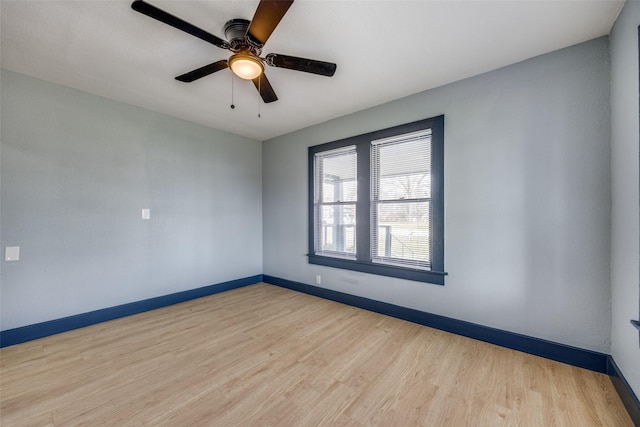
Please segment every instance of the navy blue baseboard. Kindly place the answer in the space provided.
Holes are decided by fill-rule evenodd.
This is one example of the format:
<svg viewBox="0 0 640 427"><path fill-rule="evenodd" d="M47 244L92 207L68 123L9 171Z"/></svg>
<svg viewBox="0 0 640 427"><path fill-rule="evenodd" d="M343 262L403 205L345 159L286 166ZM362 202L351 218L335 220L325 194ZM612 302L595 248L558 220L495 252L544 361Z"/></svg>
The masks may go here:
<svg viewBox="0 0 640 427"><path fill-rule="evenodd" d="M602 373L607 373L607 365L608 355L528 336L476 324L430 313L391 304L289 280L267 275L263 275L264 282L342 303L426 326L535 355Z"/></svg>
<svg viewBox="0 0 640 427"><path fill-rule="evenodd" d="M9 346L79 328L119 318L159 308L214 294L258 283L263 281L263 275L257 275L203 287L125 304L40 323L3 331L0 331L0 348Z"/></svg>
<svg viewBox="0 0 640 427"><path fill-rule="evenodd" d="M613 358L610 355L607 359L607 373L611 380L615 388L630 416L636 426L640 426L640 402L637 397L617 366Z"/></svg>

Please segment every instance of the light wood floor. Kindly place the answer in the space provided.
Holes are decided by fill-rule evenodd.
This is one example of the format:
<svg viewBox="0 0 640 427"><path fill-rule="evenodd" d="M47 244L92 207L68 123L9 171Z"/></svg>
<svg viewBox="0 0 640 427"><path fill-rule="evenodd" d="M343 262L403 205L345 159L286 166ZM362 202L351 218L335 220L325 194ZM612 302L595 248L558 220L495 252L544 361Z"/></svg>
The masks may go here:
<svg viewBox="0 0 640 427"><path fill-rule="evenodd" d="M108 425L189 426L316 426L320 425L447 426L633 426L607 376L265 284L259 284L10 347L0 350L0 423L3 427L14 426Z"/></svg>

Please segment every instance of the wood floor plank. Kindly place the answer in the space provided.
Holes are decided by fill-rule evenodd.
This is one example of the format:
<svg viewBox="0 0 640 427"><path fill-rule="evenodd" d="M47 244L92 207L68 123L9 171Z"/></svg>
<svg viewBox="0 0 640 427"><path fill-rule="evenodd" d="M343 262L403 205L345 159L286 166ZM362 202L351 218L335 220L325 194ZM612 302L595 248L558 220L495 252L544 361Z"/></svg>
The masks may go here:
<svg viewBox="0 0 640 427"><path fill-rule="evenodd" d="M41 426L80 425L227 426L242 425L279 426L583 426L633 426L608 376L265 284L255 285L1 349L0 354L0 425L5 426Z"/></svg>

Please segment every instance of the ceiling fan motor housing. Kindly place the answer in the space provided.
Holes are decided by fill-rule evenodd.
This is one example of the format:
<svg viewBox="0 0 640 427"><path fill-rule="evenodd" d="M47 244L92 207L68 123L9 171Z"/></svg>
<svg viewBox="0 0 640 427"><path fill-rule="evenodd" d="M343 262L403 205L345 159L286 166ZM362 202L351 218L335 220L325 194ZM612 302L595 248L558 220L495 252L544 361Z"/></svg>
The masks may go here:
<svg viewBox="0 0 640 427"><path fill-rule="evenodd" d="M235 51L248 47L248 44L246 40L246 36L250 21L243 19L232 19L225 23L224 28L225 36L229 43L232 50Z"/></svg>

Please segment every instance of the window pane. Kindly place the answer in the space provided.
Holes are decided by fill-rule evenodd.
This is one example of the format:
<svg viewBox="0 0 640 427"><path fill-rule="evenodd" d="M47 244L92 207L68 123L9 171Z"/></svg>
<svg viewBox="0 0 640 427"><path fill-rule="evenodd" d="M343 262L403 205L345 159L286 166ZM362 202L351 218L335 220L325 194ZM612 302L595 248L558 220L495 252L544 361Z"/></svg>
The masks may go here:
<svg viewBox="0 0 640 427"><path fill-rule="evenodd" d="M431 197L431 133L424 132L419 134L409 134L396 137L391 141L374 141L372 149L372 174L374 178L372 192L373 200L390 200L427 198Z"/></svg>
<svg viewBox="0 0 640 427"><path fill-rule="evenodd" d="M371 176L371 256L373 262L424 269L431 268L431 225L430 208L431 186L431 129L414 132L379 140L372 141Z"/></svg>
<svg viewBox="0 0 640 427"><path fill-rule="evenodd" d="M355 201L357 197L357 181L353 180L344 180L332 178L328 178L326 174L323 183L323 202L338 202L349 201L347 202Z"/></svg>
<svg viewBox="0 0 640 427"><path fill-rule="evenodd" d="M327 202L355 202L357 198L356 164L357 158L354 146L346 149L340 150L333 152L316 154L316 184L322 182L322 187L316 186L316 201Z"/></svg>
<svg viewBox="0 0 640 427"><path fill-rule="evenodd" d="M404 203L378 203L375 207L373 214L374 231L372 250L372 257L374 262L390 264L400 264L417 268L430 268L430 211L429 202L406 202Z"/></svg>
<svg viewBox="0 0 640 427"><path fill-rule="evenodd" d="M355 240L355 218L357 194L357 177L356 173L357 157L355 146L349 146L334 150L315 154L315 213L314 217L315 227L315 241L314 245L315 253L321 253L328 256L355 258L356 249Z"/></svg>
<svg viewBox="0 0 640 427"><path fill-rule="evenodd" d="M428 198L430 195L430 174L426 173L414 173L416 174L380 176L379 187L379 200L390 200Z"/></svg>
<svg viewBox="0 0 640 427"><path fill-rule="evenodd" d="M347 205L319 205L317 210L316 237L316 252L336 252L335 256L355 256L356 250L355 228L356 224L356 208L354 203Z"/></svg>

